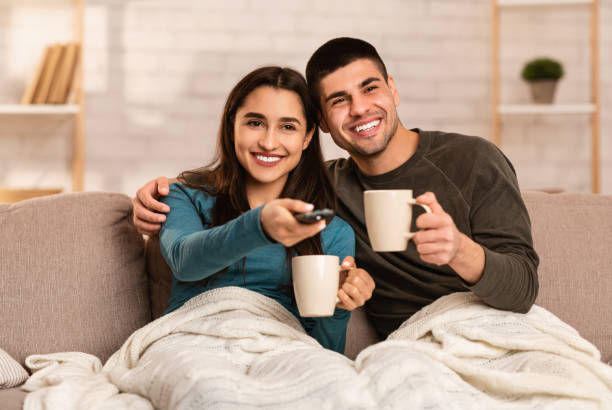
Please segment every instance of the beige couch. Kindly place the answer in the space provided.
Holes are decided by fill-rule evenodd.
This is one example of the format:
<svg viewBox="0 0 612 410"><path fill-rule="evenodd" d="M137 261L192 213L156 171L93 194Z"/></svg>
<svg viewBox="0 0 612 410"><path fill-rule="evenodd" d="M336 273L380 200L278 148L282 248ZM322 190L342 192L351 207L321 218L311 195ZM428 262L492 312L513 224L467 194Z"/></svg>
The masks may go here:
<svg viewBox="0 0 612 410"><path fill-rule="evenodd" d="M57 195L25 201L11 205L0 203L0 310L3 315L0 337L0 347L22 364L29 354L63 351L85 351L106 360L132 332L158 316L165 307L169 291L170 274L160 255L157 240L144 241L131 224L131 206L129 198L120 194L89 192ZM539 296L536 303L548 309L578 330L580 334L600 349L603 361L608 362L612 359L612 255L609 248L612 237L612 197L586 194L549 194L526 191L524 198L532 219L535 246L541 258ZM361 310L353 314L349 326L346 355L352 358L364 347L378 340ZM20 409L26 393L17 387L0 390L0 409Z"/></svg>

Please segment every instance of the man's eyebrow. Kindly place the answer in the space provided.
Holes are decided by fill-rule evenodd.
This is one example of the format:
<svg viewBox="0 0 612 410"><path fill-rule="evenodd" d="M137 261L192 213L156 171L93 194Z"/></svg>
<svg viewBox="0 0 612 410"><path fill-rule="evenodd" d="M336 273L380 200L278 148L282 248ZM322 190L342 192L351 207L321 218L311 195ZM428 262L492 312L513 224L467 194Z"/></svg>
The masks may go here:
<svg viewBox="0 0 612 410"><path fill-rule="evenodd" d="M326 104L329 100L331 100L335 98L347 95L347 92L345 91L338 91L329 95L325 100Z"/></svg>
<svg viewBox="0 0 612 410"><path fill-rule="evenodd" d="M359 86L364 87L368 85L373 82L377 81L381 81L381 79L377 77L370 77L361 82L363 83Z"/></svg>
<svg viewBox="0 0 612 410"><path fill-rule="evenodd" d="M344 90L340 91L338 91L331 94L327 97L326 96L325 102L327 102L332 99L339 97L346 96L348 93ZM375 81L381 81L381 79L377 77L368 77L367 79L363 80L360 84L360 88L364 87Z"/></svg>
<svg viewBox="0 0 612 410"><path fill-rule="evenodd" d="M255 118L264 120L267 118L263 114L255 112L249 112L244 115L245 118ZM293 117L283 117L279 118L280 122L294 122L301 125L301 123L297 118Z"/></svg>

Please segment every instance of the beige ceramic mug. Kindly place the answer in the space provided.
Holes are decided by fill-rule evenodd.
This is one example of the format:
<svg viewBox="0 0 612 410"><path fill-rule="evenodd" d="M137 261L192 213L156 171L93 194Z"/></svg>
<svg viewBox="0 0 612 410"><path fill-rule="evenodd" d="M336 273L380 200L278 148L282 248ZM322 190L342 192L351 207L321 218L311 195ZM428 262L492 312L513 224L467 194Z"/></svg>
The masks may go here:
<svg viewBox="0 0 612 410"><path fill-rule="evenodd" d="M430 208L426 205L417 203L413 196L412 190L368 190L364 192L364 207L367 231L373 251L384 252L389 252L404 251L407 247L408 241L417 232L409 232L412 219L412 206L417 205L422 206L426 212L431 213Z"/></svg>
<svg viewBox="0 0 612 410"><path fill-rule="evenodd" d="M339 274L340 270L339 257L334 255L305 255L303 256L297 256L292 258L292 273L293 287L300 316L305 317L315 317L332 316L337 302L338 302L337 294L339 285Z"/></svg>

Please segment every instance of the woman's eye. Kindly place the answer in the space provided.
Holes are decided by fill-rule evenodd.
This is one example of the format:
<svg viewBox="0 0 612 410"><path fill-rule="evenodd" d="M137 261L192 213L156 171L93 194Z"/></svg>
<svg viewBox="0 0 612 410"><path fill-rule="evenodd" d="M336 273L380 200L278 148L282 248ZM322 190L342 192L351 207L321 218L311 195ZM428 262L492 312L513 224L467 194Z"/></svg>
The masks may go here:
<svg viewBox="0 0 612 410"><path fill-rule="evenodd" d="M344 101L345 99L342 97L338 98L334 100L333 99L332 105L335 105Z"/></svg>
<svg viewBox="0 0 612 410"><path fill-rule="evenodd" d="M283 125L283 129L290 131L292 131L296 130L295 126L294 126L290 124L285 124L287 125Z"/></svg>
<svg viewBox="0 0 612 410"><path fill-rule="evenodd" d="M247 125L255 127L258 127L262 125L262 122L258 120L251 120L247 122Z"/></svg>

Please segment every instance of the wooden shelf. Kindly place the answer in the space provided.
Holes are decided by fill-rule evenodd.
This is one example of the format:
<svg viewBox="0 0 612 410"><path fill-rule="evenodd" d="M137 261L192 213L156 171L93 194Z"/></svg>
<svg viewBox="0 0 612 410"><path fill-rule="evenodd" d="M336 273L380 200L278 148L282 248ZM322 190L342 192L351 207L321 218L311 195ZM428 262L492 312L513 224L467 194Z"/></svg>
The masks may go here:
<svg viewBox="0 0 612 410"><path fill-rule="evenodd" d="M500 7L523 6L548 6L571 5L588 5L592 4L594 0L497 0L497 2Z"/></svg>
<svg viewBox="0 0 612 410"><path fill-rule="evenodd" d="M548 114L588 114L592 113L596 110L596 106L593 104L526 104L524 105L517 104L513 105L502 105L498 106L498 114L515 115Z"/></svg>
<svg viewBox="0 0 612 410"><path fill-rule="evenodd" d="M0 104L0 114L11 115L70 115L79 113L80 109L79 105L73 104L40 104L36 105L34 104L30 105L20 104Z"/></svg>
<svg viewBox="0 0 612 410"><path fill-rule="evenodd" d="M71 147L71 163L72 191L82 191L84 186L85 138L84 114L85 110L83 80L83 66L82 62L83 46L84 12L85 0L66 1L66 7L70 7L72 14L72 42L78 44L81 49L77 56L77 60L73 75L74 84L71 86L68 101L75 102L71 104L0 104L0 116L7 115L30 116L61 115L72 116L73 125ZM57 189L34 189L12 190L25 192L47 194L59 192ZM35 0L33 4L43 5L47 2L42 0ZM31 25L30 29L36 29L35 25ZM11 191L7 189L0 189L0 191Z"/></svg>
<svg viewBox="0 0 612 410"><path fill-rule="evenodd" d="M599 0L491 0L491 7L492 33L491 37L492 49L492 102L491 106L492 116L492 141L501 148L502 142L502 115L516 115L583 114L590 115L591 189L593 193L600 193L600 113L599 36ZM588 5L590 17L589 27L590 35L590 56L588 61L590 70L590 103L578 104L560 104L540 105L533 104L519 105L511 105L501 104L500 86L501 80L500 48L501 44L500 33L500 13L503 8L513 6L577 6L580 5Z"/></svg>

